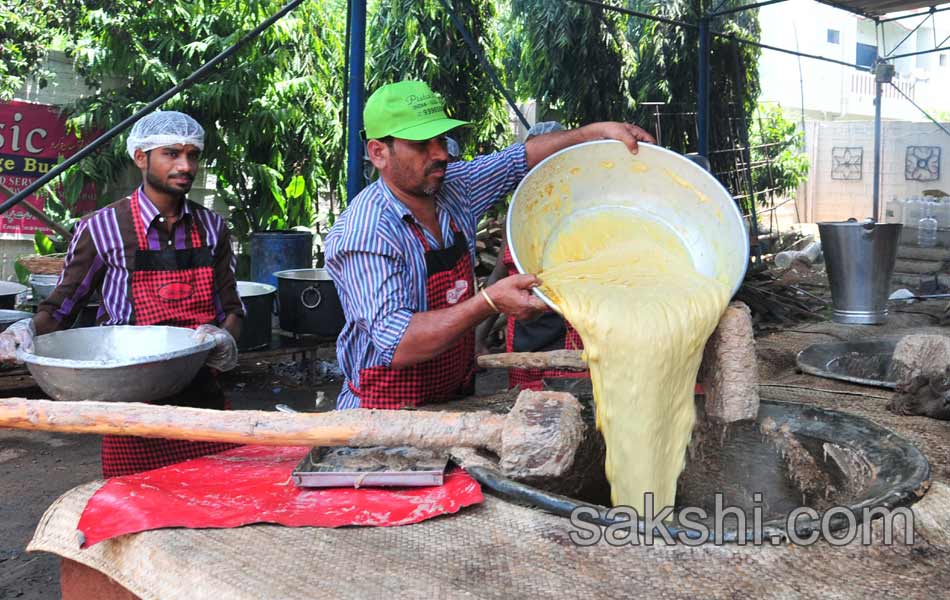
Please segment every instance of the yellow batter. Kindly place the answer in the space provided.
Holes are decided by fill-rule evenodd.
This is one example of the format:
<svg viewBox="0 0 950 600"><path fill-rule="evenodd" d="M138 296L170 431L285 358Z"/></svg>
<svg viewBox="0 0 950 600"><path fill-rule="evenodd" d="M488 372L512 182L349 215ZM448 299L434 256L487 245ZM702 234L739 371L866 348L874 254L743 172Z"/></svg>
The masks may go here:
<svg viewBox="0 0 950 600"><path fill-rule="evenodd" d="M542 289L558 306L567 320L578 330L585 345L585 358L590 367L597 412L597 424L607 443L606 472L611 483L613 504L633 506L642 512L645 492L653 492L655 511L674 503L677 479L684 466L685 453L694 423L694 384L705 344L726 307L730 290L725 284L697 273L685 246L669 228L624 209L601 209L576 215L561 225L546 242L542 260Z"/></svg>

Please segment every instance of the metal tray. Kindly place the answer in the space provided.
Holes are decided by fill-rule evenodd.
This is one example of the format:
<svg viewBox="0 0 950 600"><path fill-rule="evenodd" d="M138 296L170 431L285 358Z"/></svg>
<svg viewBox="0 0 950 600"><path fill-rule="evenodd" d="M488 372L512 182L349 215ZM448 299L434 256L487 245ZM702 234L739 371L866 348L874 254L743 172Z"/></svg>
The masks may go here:
<svg viewBox="0 0 950 600"><path fill-rule="evenodd" d="M894 389L896 385L890 366L893 354L900 337L871 339L860 341L813 344L798 354L796 360L798 368L803 372L817 376L866 385Z"/></svg>
<svg viewBox="0 0 950 600"><path fill-rule="evenodd" d="M377 447L364 448L344 447L317 447L312 449L297 466L291 475L297 487L350 487L429 486L442 485L445 468L448 464L448 455L443 452L405 447Z"/></svg>

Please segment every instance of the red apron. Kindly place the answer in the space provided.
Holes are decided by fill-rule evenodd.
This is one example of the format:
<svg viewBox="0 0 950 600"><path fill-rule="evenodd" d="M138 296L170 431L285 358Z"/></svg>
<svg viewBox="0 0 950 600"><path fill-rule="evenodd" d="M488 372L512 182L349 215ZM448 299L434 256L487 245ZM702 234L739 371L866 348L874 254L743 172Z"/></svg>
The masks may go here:
<svg viewBox="0 0 950 600"><path fill-rule="evenodd" d="M133 309L132 323L136 325L168 325L193 328L216 321L213 299L213 273L211 249L203 244L196 220L190 228L191 248L178 250L173 247L158 251L149 249L146 228L141 216L138 189L131 195L131 214L138 245L135 262L135 270L131 275L131 290ZM102 467L104 477L114 477L152 469L233 448L235 444L142 438L130 436L102 436ZM155 403L205 408L224 409L229 408L220 387L207 369L202 369L192 383L179 394Z"/></svg>
<svg viewBox="0 0 950 600"><path fill-rule="evenodd" d="M473 393L474 357L475 336L474 329L461 337L446 351L430 360L401 369L384 366L376 366L360 370L358 389L349 381L350 390L360 399L360 408L396 409L428 403L446 401ZM426 288L428 311L451 307L474 296L474 272L467 241L452 221L451 226L454 236L454 243L450 248L432 250L416 223L409 224L424 249L427 272Z"/></svg>
<svg viewBox="0 0 950 600"><path fill-rule="evenodd" d="M577 331L558 314L553 312L543 314L534 320L526 322L508 318L506 328L506 352L535 352L564 349L573 350L583 349L583 343ZM529 369L509 368L509 387L521 386L520 389L543 390L543 378L585 378L590 376L588 371L579 372L554 369ZM508 276L518 273L509 249L506 244L503 260L508 268Z"/></svg>

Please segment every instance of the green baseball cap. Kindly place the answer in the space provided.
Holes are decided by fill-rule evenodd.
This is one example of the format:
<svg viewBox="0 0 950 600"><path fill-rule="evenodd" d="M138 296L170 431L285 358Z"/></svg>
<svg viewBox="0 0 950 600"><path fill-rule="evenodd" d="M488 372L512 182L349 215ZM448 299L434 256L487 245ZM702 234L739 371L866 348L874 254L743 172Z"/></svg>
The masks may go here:
<svg viewBox="0 0 950 600"><path fill-rule="evenodd" d="M455 128L469 123L465 121L447 118L442 100L424 82L408 80L383 86L376 90L366 102L363 115L366 139L378 139L390 136L408 140L418 141L431 139Z"/></svg>

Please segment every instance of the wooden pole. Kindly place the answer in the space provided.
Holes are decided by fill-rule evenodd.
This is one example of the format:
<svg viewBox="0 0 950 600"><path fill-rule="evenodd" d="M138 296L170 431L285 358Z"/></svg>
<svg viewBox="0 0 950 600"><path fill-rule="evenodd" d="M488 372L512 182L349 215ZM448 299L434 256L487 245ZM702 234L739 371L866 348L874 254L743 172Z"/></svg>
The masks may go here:
<svg viewBox="0 0 950 600"><path fill-rule="evenodd" d="M457 447L481 447L500 453L502 432L506 418L486 411L465 413L358 409L316 413L287 413L258 411L227 411L136 403L80 401L76 402L8 398L0 400L0 428L108 435L128 435L142 437L264 445L319 446L409 446L438 449Z"/></svg>

